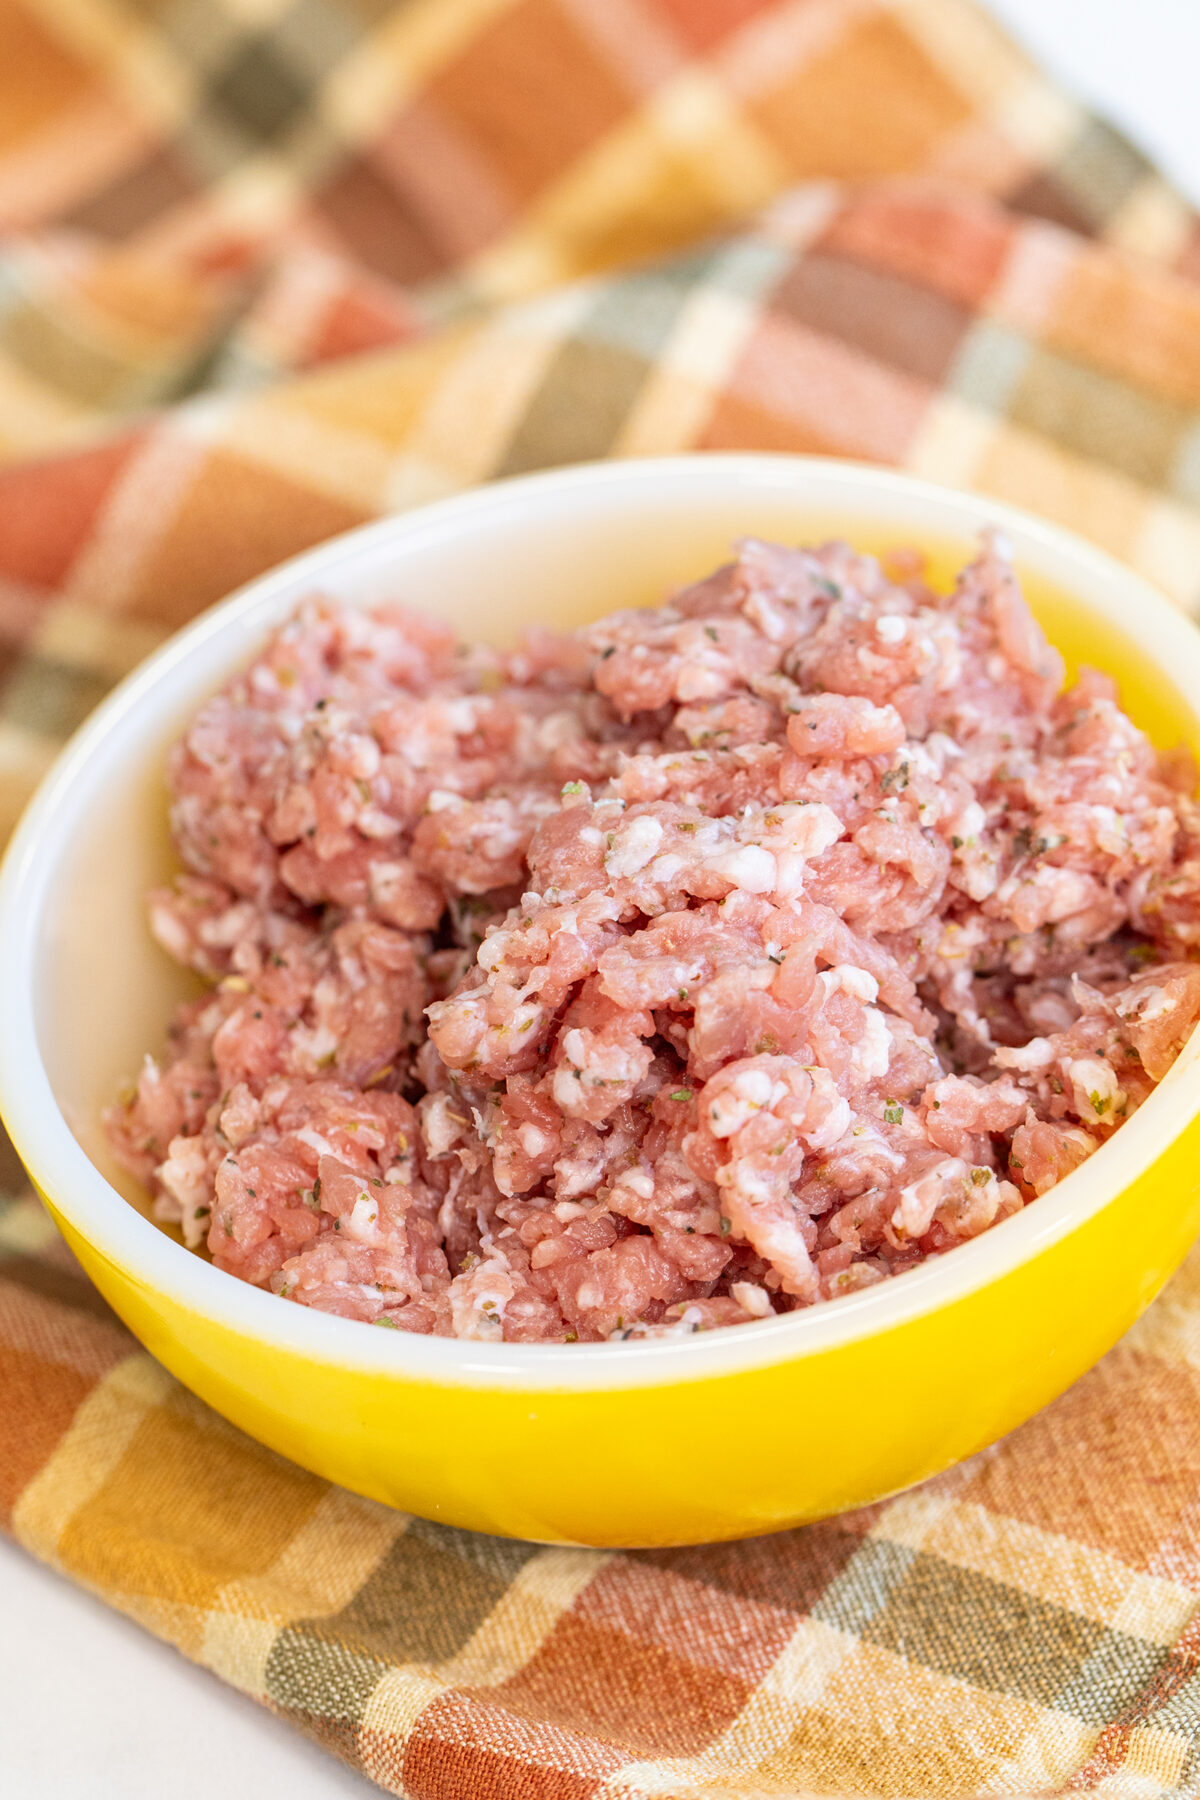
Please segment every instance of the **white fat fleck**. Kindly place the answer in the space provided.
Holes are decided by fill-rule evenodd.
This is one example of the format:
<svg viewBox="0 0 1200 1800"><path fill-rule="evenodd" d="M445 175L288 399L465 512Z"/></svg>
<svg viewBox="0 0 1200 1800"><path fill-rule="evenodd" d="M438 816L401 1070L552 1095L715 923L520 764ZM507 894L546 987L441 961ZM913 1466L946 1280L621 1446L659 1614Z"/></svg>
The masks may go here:
<svg viewBox="0 0 1200 1800"><path fill-rule="evenodd" d="M506 1305L513 1298L514 1286L506 1265L497 1258L490 1258L472 1269L459 1275L451 1282L449 1291L454 1335L460 1338L478 1340L500 1340L503 1336L503 1318Z"/></svg>
<svg viewBox="0 0 1200 1800"><path fill-rule="evenodd" d="M967 1163L958 1158L947 1158L921 1179L900 1190L898 1202L891 1217L892 1226L900 1238L910 1240L920 1239L929 1229L938 1207L945 1197L948 1185L965 1180L969 1172Z"/></svg>
<svg viewBox="0 0 1200 1800"><path fill-rule="evenodd" d="M770 893L776 887L777 869L775 857L760 845L742 845L722 852L707 859L706 866L709 871L730 882L736 889L755 894Z"/></svg>
<svg viewBox="0 0 1200 1800"><path fill-rule="evenodd" d="M986 815L982 806L973 799L962 810L956 820L956 833L966 841L978 837L983 830L986 823Z"/></svg>
<svg viewBox="0 0 1200 1800"><path fill-rule="evenodd" d="M349 1215L343 1215L341 1231L357 1241L369 1244L377 1241L380 1234L378 1230L378 1202L364 1190L357 1197Z"/></svg>
<svg viewBox="0 0 1200 1800"><path fill-rule="evenodd" d="M653 858L662 840L663 828L657 819L644 815L629 821L617 831L613 846L605 860L606 871L614 880L635 875Z"/></svg>
<svg viewBox="0 0 1200 1800"><path fill-rule="evenodd" d="M512 934L502 928L489 932L482 941L477 952L477 960L479 967L490 973L500 965L506 955L509 942ZM469 995L462 998L469 999Z"/></svg>
<svg viewBox="0 0 1200 1800"><path fill-rule="evenodd" d="M714 699L725 692L727 685L723 659L714 668L702 662L685 662L676 679L676 697L683 703Z"/></svg>
<svg viewBox="0 0 1200 1800"><path fill-rule="evenodd" d="M426 803L426 812L433 814L461 808L465 805L464 797L456 792L438 788L431 792Z"/></svg>
<svg viewBox="0 0 1200 1800"><path fill-rule="evenodd" d="M298 1024L290 1035L290 1046L292 1055L297 1062L307 1062L312 1070L328 1065L335 1056L340 1043L337 1036L326 1024L307 1027Z"/></svg>
<svg viewBox="0 0 1200 1800"><path fill-rule="evenodd" d="M354 778L370 780L378 771L382 760L379 746L373 737L362 733L349 734L342 740L340 748L346 772Z"/></svg>
<svg viewBox="0 0 1200 1800"><path fill-rule="evenodd" d="M201 941L207 945L233 949L240 940L253 932L256 922L256 910L253 902L247 901L223 909L220 913L203 921L198 927L197 934Z"/></svg>
<svg viewBox="0 0 1200 1800"><path fill-rule="evenodd" d="M374 804L361 807L355 818L355 825L362 835L378 841L396 836L400 828L398 820Z"/></svg>
<svg viewBox="0 0 1200 1800"><path fill-rule="evenodd" d="M1072 1084L1074 1099L1081 1118L1089 1122L1104 1120L1112 1124L1128 1097L1118 1084L1115 1073L1108 1063L1100 1059L1086 1057L1073 1060L1067 1065L1067 1072Z"/></svg>
<svg viewBox="0 0 1200 1800"><path fill-rule="evenodd" d="M484 857L494 861L506 856L516 845L519 836L510 825L507 829L498 829L484 839L482 847Z"/></svg>
<svg viewBox="0 0 1200 1800"><path fill-rule="evenodd" d="M470 696L444 702L444 717L449 729L457 735L466 735L475 730L477 721L477 708L475 699Z"/></svg>
<svg viewBox="0 0 1200 1800"><path fill-rule="evenodd" d="M551 1084L552 1097L560 1110L569 1117L581 1116L586 1110L589 1102L581 1080L577 1078L572 1067L565 1066L555 1070ZM570 1055L564 1038L564 1054ZM584 1066L580 1063L580 1075Z"/></svg>
<svg viewBox="0 0 1200 1800"><path fill-rule="evenodd" d="M825 803L814 803L787 809L788 848L809 859L817 857L836 842L843 835L844 827L838 815Z"/></svg>
<svg viewBox="0 0 1200 1800"><path fill-rule="evenodd" d="M762 1286L746 1281L731 1283L730 1294L742 1310L754 1318L767 1317L773 1311L768 1293Z"/></svg>
<svg viewBox="0 0 1200 1800"><path fill-rule="evenodd" d="M877 618L875 624L875 633L884 643L897 644L903 640L907 633L907 621L904 617L894 614L886 614Z"/></svg>
<svg viewBox="0 0 1200 1800"><path fill-rule="evenodd" d="M960 759L964 753L962 746L954 739L942 732L932 732L922 745L912 742L906 744L906 753L919 771L941 775L947 762ZM932 766L928 770L925 766L926 759Z"/></svg>
<svg viewBox="0 0 1200 1800"><path fill-rule="evenodd" d="M290 1134L321 1156L338 1157L339 1153L329 1141L312 1127L303 1127Z"/></svg>
<svg viewBox="0 0 1200 1800"><path fill-rule="evenodd" d="M413 873L411 863L404 861L381 861L374 862L370 867L368 879L372 900L377 904L386 904L392 890L397 884L410 879Z"/></svg>
<svg viewBox="0 0 1200 1800"><path fill-rule="evenodd" d="M864 1079L872 1079L886 1074L890 1063L891 1049L891 1034L884 1016L875 1007L867 1006L863 1014L864 1029L861 1038L851 1047L850 1060L855 1072Z"/></svg>
<svg viewBox="0 0 1200 1800"><path fill-rule="evenodd" d="M155 904L150 907L149 913L151 928L156 939L177 961L186 965L189 959L192 946L188 932L170 906Z"/></svg>
<svg viewBox="0 0 1200 1800"><path fill-rule="evenodd" d="M167 1158L154 1170L158 1181L174 1204L170 1209L162 1207L158 1215L181 1224L185 1241L190 1249L201 1243L206 1233L212 1197L212 1182L202 1138L179 1135L170 1141Z"/></svg>
<svg viewBox="0 0 1200 1800"><path fill-rule="evenodd" d="M784 851L776 854L776 883L773 892L774 898L781 903L797 894L803 887L807 870L807 859L796 852Z"/></svg>
<svg viewBox="0 0 1200 1800"><path fill-rule="evenodd" d="M772 642L781 642L787 634L792 623L785 611L763 594L755 592L742 608L745 616L754 622L765 637Z"/></svg>
<svg viewBox="0 0 1200 1800"><path fill-rule="evenodd" d="M654 1179L648 1170L641 1168L634 1168L623 1173L615 1185L626 1189L645 1201L653 1197L654 1190Z"/></svg>
<svg viewBox="0 0 1200 1800"><path fill-rule="evenodd" d="M710 1129L716 1138L726 1138L734 1134L756 1113L772 1102L776 1085L768 1073L761 1069L749 1069L741 1072L711 1100L708 1108Z"/></svg>
<svg viewBox="0 0 1200 1800"><path fill-rule="evenodd" d="M419 1110L422 1138L429 1156L436 1158L445 1155L462 1136L466 1118L457 1108L451 1096L442 1094L425 1097L420 1103Z"/></svg>
<svg viewBox="0 0 1200 1800"><path fill-rule="evenodd" d="M653 1334L657 1337L690 1335L697 1329L703 1316L700 1309L695 1306L687 1306L677 1319L668 1325L655 1328ZM622 1340L627 1335L623 1329L618 1328L609 1334L610 1340Z"/></svg>
<svg viewBox="0 0 1200 1800"><path fill-rule="evenodd" d="M521 1126L518 1135L522 1150L532 1159L538 1158L550 1145L551 1141L547 1134L531 1123L527 1123Z"/></svg>
<svg viewBox="0 0 1200 1800"><path fill-rule="evenodd" d="M718 1172L717 1181L728 1197L727 1210L731 1211L740 1203L750 1218L743 1220L749 1238L757 1252L777 1270L788 1292L803 1293L810 1291L812 1283L812 1260L791 1209L779 1207L769 1181L748 1157L736 1157Z"/></svg>
<svg viewBox="0 0 1200 1800"><path fill-rule="evenodd" d="M1166 990L1158 986L1146 986L1121 1001L1116 1009L1123 1019L1136 1018L1139 1024L1144 1025L1154 1022L1172 1010L1174 1004Z"/></svg>
<svg viewBox="0 0 1200 1800"><path fill-rule="evenodd" d="M826 1104L821 1120L812 1125L806 1124L799 1134L806 1146L814 1152L823 1152L839 1142L850 1127L853 1115L847 1099L836 1093L832 1078L825 1070L814 1071L814 1085ZM813 1110L810 1103L809 1118ZM824 1082L817 1081L823 1075Z"/></svg>
<svg viewBox="0 0 1200 1800"><path fill-rule="evenodd" d="M910 774L921 774L936 778L940 777L942 771L940 763L930 754L925 746L918 742L910 740L905 743L897 760L909 765Z"/></svg>
<svg viewBox="0 0 1200 1800"><path fill-rule="evenodd" d="M1000 1067L1017 1069L1023 1071L1034 1071L1044 1068L1054 1060L1054 1049L1045 1037L1033 1037L1025 1046L1013 1047L999 1047L994 1054L994 1059Z"/></svg>
<svg viewBox="0 0 1200 1800"><path fill-rule="evenodd" d="M560 711L547 715L537 727L535 734L537 742L547 750L552 750L578 736L578 722L575 714L569 711Z"/></svg>
<svg viewBox="0 0 1200 1800"><path fill-rule="evenodd" d="M841 964L820 973L819 977L827 994L841 990L868 1005L877 1001L879 989L877 980L868 972L852 964Z"/></svg>

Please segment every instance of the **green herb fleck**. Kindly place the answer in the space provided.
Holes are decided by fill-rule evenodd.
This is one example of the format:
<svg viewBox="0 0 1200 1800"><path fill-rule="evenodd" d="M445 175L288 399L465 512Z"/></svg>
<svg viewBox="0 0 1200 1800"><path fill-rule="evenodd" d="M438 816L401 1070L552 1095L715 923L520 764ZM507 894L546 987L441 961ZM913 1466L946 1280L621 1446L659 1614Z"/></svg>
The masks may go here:
<svg viewBox="0 0 1200 1800"><path fill-rule="evenodd" d="M690 1088L683 1087L673 1091L670 1096L671 1100L676 1102L685 1103L691 1100L693 1096L693 1090Z"/></svg>
<svg viewBox="0 0 1200 1800"><path fill-rule="evenodd" d="M891 1124L902 1124L904 1116L904 1108L900 1103L890 1100L885 1103L884 1116L885 1121Z"/></svg>

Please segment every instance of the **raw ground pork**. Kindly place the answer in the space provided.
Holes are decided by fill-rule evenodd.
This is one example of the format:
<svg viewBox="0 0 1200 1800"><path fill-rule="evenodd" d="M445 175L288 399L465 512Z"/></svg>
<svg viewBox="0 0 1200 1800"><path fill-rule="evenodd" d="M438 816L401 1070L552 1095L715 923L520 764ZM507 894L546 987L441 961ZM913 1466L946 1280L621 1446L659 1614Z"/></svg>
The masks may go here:
<svg viewBox="0 0 1200 1800"><path fill-rule="evenodd" d="M929 590L911 553L878 562L838 543L799 551L751 540L732 563L655 611L620 612L568 638L536 633L512 653L465 648L429 617L313 602L197 717L171 759L174 835L186 873L149 900L155 936L208 983L107 1123L119 1156L154 1191L156 1212L225 1271L303 1304L379 1325L480 1339L588 1341L725 1325L790 1310L878 1283L977 1235L1043 1193L1106 1141L1163 1076L1200 1014L1200 822L1190 758L1159 756L1121 710L1109 679L1088 671L1064 694L1062 663L1030 616L1000 542L989 539L948 597Z"/></svg>

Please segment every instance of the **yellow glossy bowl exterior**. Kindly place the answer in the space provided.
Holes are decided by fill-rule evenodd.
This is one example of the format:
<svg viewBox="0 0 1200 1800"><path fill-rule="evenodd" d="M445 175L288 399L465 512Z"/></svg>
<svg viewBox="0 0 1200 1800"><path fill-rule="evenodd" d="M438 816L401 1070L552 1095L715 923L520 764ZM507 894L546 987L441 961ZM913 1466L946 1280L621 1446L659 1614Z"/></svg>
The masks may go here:
<svg viewBox="0 0 1200 1800"><path fill-rule="evenodd" d="M98 1111L160 1033L183 980L147 938L140 895L167 867L162 754L191 711L304 595L321 589L357 601L391 595L432 609L468 635L506 636L527 621L571 623L618 605L646 603L717 562L732 539L749 533L797 539L841 533L868 547L916 542L947 576L982 523L997 522L1012 539L1031 600L1072 664L1082 656L1117 674L1126 704L1159 744L1200 743L1200 635L1134 575L1065 534L1000 506L872 469L800 458L740 456L633 462L563 471L484 490L352 534L287 565L212 611L148 662L86 724L50 774L22 823L0 877L0 1111L46 1202L91 1278L150 1351L192 1389L251 1435L328 1478L406 1510L475 1529L548 1541L609 1545L681 1544L776 1530L884 1496L938 1471L1016 1426L1085 1371L1147 1306L1200 1231L1200 1042L1194 1039L1151 1099L1100 1153L1051 1193L980 1239L890 1284L803 1314L675 1341L563 1347L485 1345L409 1337L314 1313L231 1280L148 1221L104 1149Z"/></svg>

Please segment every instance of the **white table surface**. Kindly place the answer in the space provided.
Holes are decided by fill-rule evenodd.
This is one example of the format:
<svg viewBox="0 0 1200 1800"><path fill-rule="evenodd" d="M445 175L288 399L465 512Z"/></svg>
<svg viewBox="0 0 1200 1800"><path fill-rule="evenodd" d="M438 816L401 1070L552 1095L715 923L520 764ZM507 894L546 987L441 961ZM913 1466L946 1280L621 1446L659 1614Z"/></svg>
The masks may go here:
<svg viewBox="0 0 1200 1800"><path fill-rule="evenodd" d="M0 1790L7 1800L256 1800L285 1792L291 1800L363 1800L380 1790L314 1749L288 1727L0 1539ZM991 11L1015 30L1058 78L1123 126L1200 205L1200 129L1196 109L1196 75L1200 67L1200 4L1195 0L986 0Z"/></svg>

